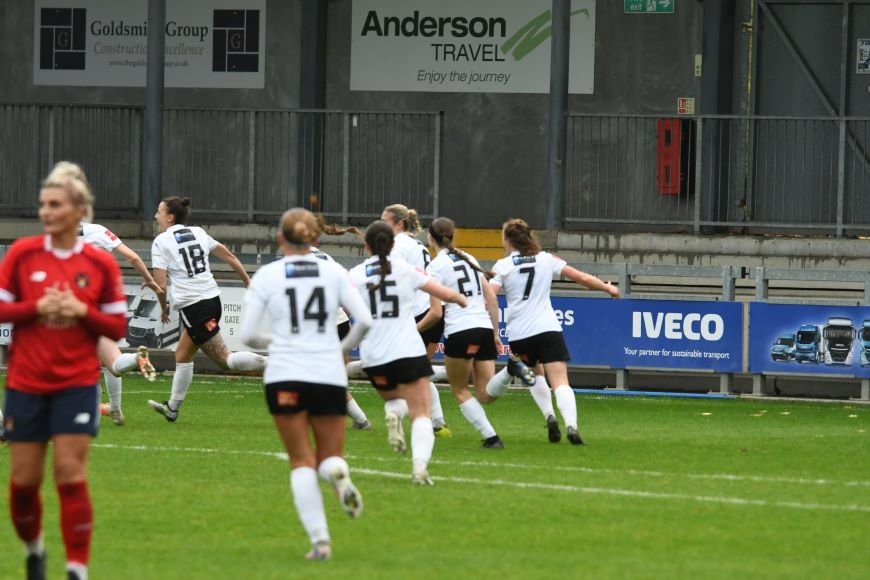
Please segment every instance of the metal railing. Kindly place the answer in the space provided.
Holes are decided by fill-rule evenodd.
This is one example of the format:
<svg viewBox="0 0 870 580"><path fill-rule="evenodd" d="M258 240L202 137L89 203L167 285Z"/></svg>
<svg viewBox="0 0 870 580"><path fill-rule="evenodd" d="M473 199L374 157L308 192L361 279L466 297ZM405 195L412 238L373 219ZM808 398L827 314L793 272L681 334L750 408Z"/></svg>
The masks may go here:
<svg viewBox="0 0 870 580"><path fill-rule="evenodd" d="M248 222L270 222L288 207L314 202L324 214L342 219L379 217L384 206L398 201L415 208L424 219L438 216L442 114L435 112L374 112L352 111L191 109L169 108L164 110L161 196L177 194L192 197L197 215ZM67 159L82 164L97 194L97 217L140 217L142 212L142 162L143 108L114 106L0 105L0 127L4 127L4 138L0 142L0 180L6 193L0 199L0 213L7 215L33 215L39 180L56 161Z"/></svg>
<svg viewBox="0 0 870 580"><path fill-rule="evenodd" d="M599 222L654 225L698 233L709 227L727 228L732 231L809 232L838 235L870 232L870 202L867 195L870 176L870 120L861 118L827 118L700 116L673 119L677 126L661 124L669 118L647 115L570 115L568 119L568 139L566 177L566 222L584 224Z"/></svg>

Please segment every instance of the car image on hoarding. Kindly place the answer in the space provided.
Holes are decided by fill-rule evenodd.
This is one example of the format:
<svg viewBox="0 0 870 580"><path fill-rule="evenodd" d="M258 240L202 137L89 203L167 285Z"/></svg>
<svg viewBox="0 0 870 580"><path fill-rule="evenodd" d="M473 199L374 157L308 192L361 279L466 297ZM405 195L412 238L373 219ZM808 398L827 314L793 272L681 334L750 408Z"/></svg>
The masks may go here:
<svg viewBox="0 0 870 580"><path fill-rule="evenodd" d="M771 359L774 361L788 362L795 358L795 344L796 340L795 335L789 333L778 336L771 349Z"/></svg>

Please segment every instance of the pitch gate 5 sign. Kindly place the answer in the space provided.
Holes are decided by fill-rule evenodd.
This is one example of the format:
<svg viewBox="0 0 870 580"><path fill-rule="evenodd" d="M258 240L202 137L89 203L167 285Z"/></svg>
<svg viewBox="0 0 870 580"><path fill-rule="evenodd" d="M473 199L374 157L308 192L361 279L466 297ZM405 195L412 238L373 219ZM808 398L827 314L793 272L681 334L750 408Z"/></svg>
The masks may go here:
<svg viewBox="0 0 870 580"><path fill-rule="evenodd" d="M147 3L140 0L34 0L34 85L145 86L148 28ZM214 88L264 88L266 0L174 0L167 3L165 29L165 85L169 87Z"/></svg>

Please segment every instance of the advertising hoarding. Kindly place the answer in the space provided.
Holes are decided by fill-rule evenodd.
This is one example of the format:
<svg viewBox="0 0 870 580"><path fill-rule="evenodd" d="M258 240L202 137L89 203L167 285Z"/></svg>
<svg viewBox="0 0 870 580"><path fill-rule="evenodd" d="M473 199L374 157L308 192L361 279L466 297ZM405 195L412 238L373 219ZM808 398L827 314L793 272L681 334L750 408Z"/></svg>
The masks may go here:
<svg viewBox="0 0 870 580"><path fill-rule="evenodd" d="M137 0L34 0L34 85L145 87L146 79L148 21L148 2ZM165 86L197 88L264 88L266 0L174 0L166 5L165 42Z"/></svg>
<svg viewBox="0 0 870 580"><path fill-rule="evenodd" d="M863 377L870 377L870 306L839 306L776 304L753 302L750 306L749 342L750 346L749 371L753 373L790 373L833 374Z"/></svg>
<svg viewBox="0 0 870 580"><path fill-rule="evenodd" d="M435 2L416 0L354 0L352 4L350 90L369 91L480 92L507 93L549 93L550 87L552 2L548 0L442 0ZM595 0L572 0L570 21L569 93L592 94L594 86L595 39Z"/></svg>

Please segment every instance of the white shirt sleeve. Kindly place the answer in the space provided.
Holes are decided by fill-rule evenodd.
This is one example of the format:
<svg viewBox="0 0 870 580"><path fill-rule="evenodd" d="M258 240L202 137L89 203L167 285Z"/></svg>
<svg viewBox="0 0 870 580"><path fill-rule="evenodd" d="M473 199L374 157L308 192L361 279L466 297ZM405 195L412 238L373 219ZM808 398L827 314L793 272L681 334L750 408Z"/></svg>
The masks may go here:
<svg viewBox="0 0 870 580"><path fill-rule="evenodd" d="M557 256L552 254L546 253L549 259L549 264L552 269L553 276L560 276L562 271L567 264L565 260Z"/></svg>
<svg viewBox="0 0 870 580"><path fill-rule="evenodd" d="M163 254L162 247L160 243L161 237L159 236L152 242L151 255L152 268L167 270L168 268L168 262Z"/></svg>

